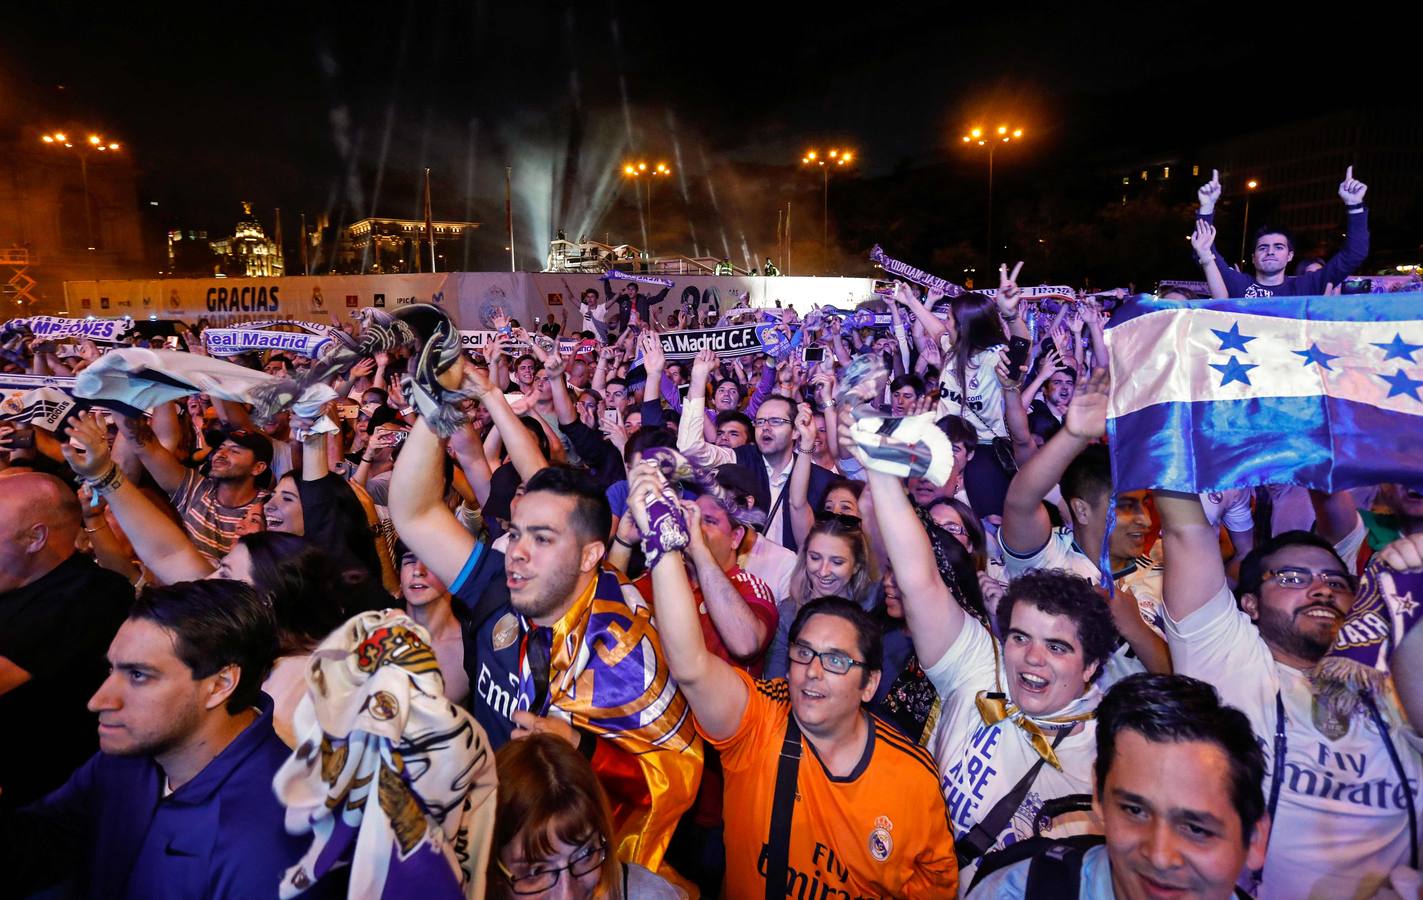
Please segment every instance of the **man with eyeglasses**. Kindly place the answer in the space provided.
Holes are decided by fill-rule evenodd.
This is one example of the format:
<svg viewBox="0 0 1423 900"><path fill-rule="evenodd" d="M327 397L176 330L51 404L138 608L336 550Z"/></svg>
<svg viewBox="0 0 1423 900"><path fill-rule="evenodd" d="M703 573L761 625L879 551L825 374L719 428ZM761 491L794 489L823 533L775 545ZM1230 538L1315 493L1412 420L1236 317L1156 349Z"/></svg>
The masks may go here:
<svg viewBox="0 0 1423 900"><path fill-rule="evenodd" d="M791 629L789 680L757 681L708 650L680 549L687 541L687 522L664 499L668 490L657 467L644 463L633 475L628 508L646 539L659 630L672 671L697 718L698 730L718 748L727 777L724 797L728 821L737 824L726 832L725 896L954 896L958 877L945 810L931 758L922 750L863 709L879 685L882 648L879 625L854 604L836 597L814 601L802 608Z"/></svg>
<svg viewBox="0 0 1423 900"><path fill-rule="evenodd" d="M1246 712L1256 734L1265 738L1269 772L1265 785L1273 826L1258 893L1259 898L1372 897L1397 865L1417 866L1414 798L1423 773L1415 732L1405 724L1392 690L1374 692L1358 688L1353 714L1342 716L1321 700L1319 663L1330 650L1354 601L1356 584L1349 567L1326 539L1304 531L1285 532L1255 547L1241 563L1237 604L1226 583L1215 527L1209 525L1197 495L1157 492L1166 560L1164 582L1166 632L1176 672L1213 683L1225 702Z"/></svg>

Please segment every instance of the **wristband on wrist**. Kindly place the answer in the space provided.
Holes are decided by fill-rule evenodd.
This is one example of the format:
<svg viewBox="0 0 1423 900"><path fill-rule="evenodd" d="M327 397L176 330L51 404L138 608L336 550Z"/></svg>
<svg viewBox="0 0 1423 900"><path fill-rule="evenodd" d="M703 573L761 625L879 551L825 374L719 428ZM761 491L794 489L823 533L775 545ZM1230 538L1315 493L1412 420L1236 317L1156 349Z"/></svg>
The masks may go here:
<svg viewBox="0 0 1423 900"><path fill-rule="evenodd" d="M635 549L637 545L635 542L625 540L615 534L613 539L615 543L630 549Z"/></svg>
<svg viewBox="0 0 1423 900"><path fill-rule="evenodd" d="M116 463L99 476L85 480L95 495L105 495L118 489L125 481L120 467Z"/></svg>

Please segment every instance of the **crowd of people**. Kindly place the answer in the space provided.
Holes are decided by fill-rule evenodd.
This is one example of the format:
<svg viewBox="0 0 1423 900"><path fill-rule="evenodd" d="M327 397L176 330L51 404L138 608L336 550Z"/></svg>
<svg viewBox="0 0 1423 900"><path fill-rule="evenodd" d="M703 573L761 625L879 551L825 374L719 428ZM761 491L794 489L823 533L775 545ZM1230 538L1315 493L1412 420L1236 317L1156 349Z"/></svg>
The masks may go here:
<svg viewBox="0 0 1423 900"><path fill-rule="evenodd" d="M462 406L454 428L413 402L417 347L378 352L333 375L324 405L263 420L251 405L196 390L160 403L81 409L55 429L0 422L0 897L526 896L598 898L1177 897L1369 898L1419 896L1417 794L1423 774L1423 690L1408 662L1423 650L1401 639L1368 678L1347 679L1327 664L1358 597L1382 598L1400 621L1414 600L1397 585L1423 569L1423 480L1322 493L1298 486L1241 484L1204 494L1117 490L1105 438L1112 385L1103 305L1083 297L1030 328L1017 266L1001 270L998 291L947 297L896 281L881 328L825 311L756 310L794 339L782 353L669 353L661 334L716 325L716 313L664 309L665 294L585 292L585 331L562 350L498 312L495 344L454 364ZM1367 255L1366 188L1349 173L1340 188L1349 223L1346 248L1315 271L1286 274L1294 252L1285 232L1262 229L1250 275L1232 269L1212 246L1217 178L1205 187L1193 245L1217 297L1326 293ZM5 347L10 365L37 374L78 374L100 357L87 341L75 357L18 334ZM235 359L277 380L309 373L314 360L275 351ZM201 333L185 333L187 352L202 354Z"/></svg>

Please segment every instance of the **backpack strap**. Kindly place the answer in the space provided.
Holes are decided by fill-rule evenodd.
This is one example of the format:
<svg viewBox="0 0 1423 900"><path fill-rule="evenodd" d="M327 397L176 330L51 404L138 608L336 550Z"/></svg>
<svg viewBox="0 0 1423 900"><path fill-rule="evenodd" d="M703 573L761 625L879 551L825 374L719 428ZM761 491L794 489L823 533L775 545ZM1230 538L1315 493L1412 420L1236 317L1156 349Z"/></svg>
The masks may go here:
<svg viewBox="0 0 1423 900"><path fill-rule="evenodd" d="M767 866L765 878L765 897L769 900L784 900L786 892L790 835L801 754L801 734L794 713L787 715L787 726L777 770L767 845Z"/></svg>
<svg viewBox="0 0 1423 900"><path fill-rule="evenodd" d="M1088 847L1081 844L1059 843L1034 856L1029 865L1024 895L1024 900L1074 900L1080 896L1081 869Z"/></svg>
<svg viewBox="0 0 1423 900"><path fill-rule="evenodd" d="M1012 819L1029 792L1046 760L1040 756L1035 763L971 830L954 842L959 869L963 869L973 864L993 847L999 835ZM1066 737L1073 728L1060 728L1051 746L1055 749Z"/></svg>

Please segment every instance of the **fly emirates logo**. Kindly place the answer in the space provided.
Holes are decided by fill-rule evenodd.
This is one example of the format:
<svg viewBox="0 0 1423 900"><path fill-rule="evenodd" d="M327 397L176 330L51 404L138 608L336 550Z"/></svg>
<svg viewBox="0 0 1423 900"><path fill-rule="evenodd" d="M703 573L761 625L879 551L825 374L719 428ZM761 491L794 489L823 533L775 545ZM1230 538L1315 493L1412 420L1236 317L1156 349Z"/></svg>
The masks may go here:
<svg viewBox="0 0 1423 900"><path fill-rule="evenodd" d="M1382 764L1372 778L1366 777L1370 764L1369 754L1361 752L1342 752L1321 741L1315 743L1306 765L1300 762L1296 754L1291 753L1284 766L1284 784L1289 793L1360 807L1394 812L1407 809L1407 790L1399 781L1397 772L1382 750L1377 754ZM1409 784L1415 793L1418 789L1416 782L1411 778ZM1306 801L1300 800L1302 804L1314 806Z"/></svg>

